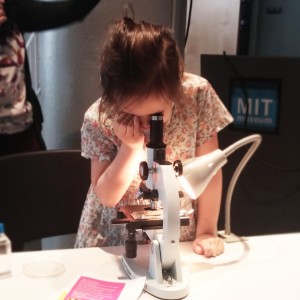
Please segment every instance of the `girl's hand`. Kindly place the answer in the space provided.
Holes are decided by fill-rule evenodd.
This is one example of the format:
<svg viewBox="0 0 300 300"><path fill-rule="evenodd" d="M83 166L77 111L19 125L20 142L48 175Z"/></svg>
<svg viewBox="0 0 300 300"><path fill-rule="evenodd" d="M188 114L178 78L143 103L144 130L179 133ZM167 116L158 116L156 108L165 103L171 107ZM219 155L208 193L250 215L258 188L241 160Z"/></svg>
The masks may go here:
<svg viewBox="0 0 300 300"><path fill-rule="evenodd" d="M203 235L205 236L200 236L195 239L193 243L193 250L196 254L203 255L207 257L214 257L219 255L223 253L224 251L224 243L222 239L218 237L216 237L209 235Z"/></svg>
<svg viewBox="0 0 300 300"><path fill-rule="evenodd" d="M5 0L4 2L4 0L0 0L0 26L7 21L6 12L5 14L4 5Z"/></svg>
<svg viewBox="0 0 300 300"><path fill-rule="evenodd" d="M116 118L114 122L114 132L118 138L122 141L122 143L133 149L143 147L144 141L144 134L140 127L138 118L139 117L124 113L120 113Z"/></svg>

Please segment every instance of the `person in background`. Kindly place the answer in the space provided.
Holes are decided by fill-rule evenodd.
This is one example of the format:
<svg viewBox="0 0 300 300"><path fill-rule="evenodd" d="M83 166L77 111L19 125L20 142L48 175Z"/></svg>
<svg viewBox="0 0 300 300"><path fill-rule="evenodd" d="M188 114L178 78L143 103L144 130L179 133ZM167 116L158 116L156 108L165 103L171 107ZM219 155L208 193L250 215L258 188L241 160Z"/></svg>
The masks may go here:
<svg viewBox="0 0 300 300"><path fill-rule="evenodd" d="M66 0L49 2L29 0L0 0L0 156L23 152L45 150L46 146L41 133L43 118L42 111L37 97L32 87L30 73L23 34L26 32L34 32L57 28L75 22L83 20L89 13L101 0Z"/></svg>
<svg viewBox="0 0 300 300"><path fill-rule="evenodd" d="M205 154L218 148L218 132L233 120L231 116L207 80L199 76L183 72L183 59L170 31L165 27L144 22L135 22L133 18L126 16L121 20L113 23L103 46L100 61L100 72L103 94L85 113L81 131L82 141L82 156L91 160L91 183L83 210L78 230L75 247L89 247L123 245L128 235L124 225L112 225L111 220L116 217L116 212L120 206L138 204L137 193L141 181L138 171L140 162L146 160L146 151L145 146L149 140L149 126L150 114L163 113L164 128L163 133L167 160L173 162L178 159L182 160ZM223 240L217 236L217 222L220 208L222 184L222 173L219 171L199 199L193 201L186 196L181 201L181 209L193 212L190 219L190 226L181 226L180 241L192 240L194 252L211 258L224 252ZM138 243L147 243L143 234L137 234Z"/></svg>

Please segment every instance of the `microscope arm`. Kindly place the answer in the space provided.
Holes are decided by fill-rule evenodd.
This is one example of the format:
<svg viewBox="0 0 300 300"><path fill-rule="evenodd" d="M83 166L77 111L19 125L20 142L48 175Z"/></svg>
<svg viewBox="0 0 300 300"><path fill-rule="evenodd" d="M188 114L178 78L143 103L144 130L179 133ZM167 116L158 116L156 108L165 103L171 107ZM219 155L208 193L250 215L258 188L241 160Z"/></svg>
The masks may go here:
<svg viewBox="0 0 300 300"><path fill-rule="evenodd" d="M163 225L162 234L158 234L158 241L160 245L160 250L162 267L164 270L168 270L173 267L178 257L179 253L180 220L180 202L178 188L178 183L172 164L165 162L158 163L154 162L153 186L158 192L158 196L162 203L163 209Z"/></svg>

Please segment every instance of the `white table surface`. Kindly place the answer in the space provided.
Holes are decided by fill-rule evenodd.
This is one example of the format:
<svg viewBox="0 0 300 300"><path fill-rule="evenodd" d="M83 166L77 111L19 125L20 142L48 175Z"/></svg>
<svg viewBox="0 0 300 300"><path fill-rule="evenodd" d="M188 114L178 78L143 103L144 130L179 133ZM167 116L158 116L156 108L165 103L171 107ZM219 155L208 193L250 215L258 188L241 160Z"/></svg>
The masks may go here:
<svg viewBox="0 0 300 300"><path fill-rule="evenodd" d="M225 244L225 253L215 258L208 259L193 253L189 242L180 244L181 257L182 263L188 270L191 276L190 292L186 299L225 299L236 300L258 299L287 300L300 299L300 233L293 234L273 235L254 237L249 237L248 241L229 244ZM55 300L61 291L79 276L88 271L108 279L124 278L126 275L120 263L120 256L124 251L124 247L109 247L105 248L96 248L55 250L12 253L12 273L10 277L0 279L0 300L36 300L51 299ZM22 271L22 264L32 259L63 260L66 271L61 275L50 278L34 278L24 275ZM138 246L138 257L148 257L148 251L147 246ZM139 299L157 299L144 292Z"/></svg>

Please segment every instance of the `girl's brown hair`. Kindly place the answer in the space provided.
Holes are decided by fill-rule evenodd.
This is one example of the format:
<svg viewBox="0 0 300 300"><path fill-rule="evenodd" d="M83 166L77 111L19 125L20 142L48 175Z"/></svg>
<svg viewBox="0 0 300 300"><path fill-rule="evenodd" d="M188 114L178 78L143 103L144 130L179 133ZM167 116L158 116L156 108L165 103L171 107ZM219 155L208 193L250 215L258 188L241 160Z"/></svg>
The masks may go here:
<svg viewBox="0 0 300 300"><path fill-rule="evenodd" d="M124 17L121 21L115 22L110 29L108 36L103 46L100 58L100 74L103 91L102 96L103 100L102 104L113 110L118 110L129 100L137 101L150 95L157 94L176 103L181 97L181 82L183 71L182 57L174 39L172 38L170 30L162 26L150 24L143 21L136 23L132 18Z"/></svg>

